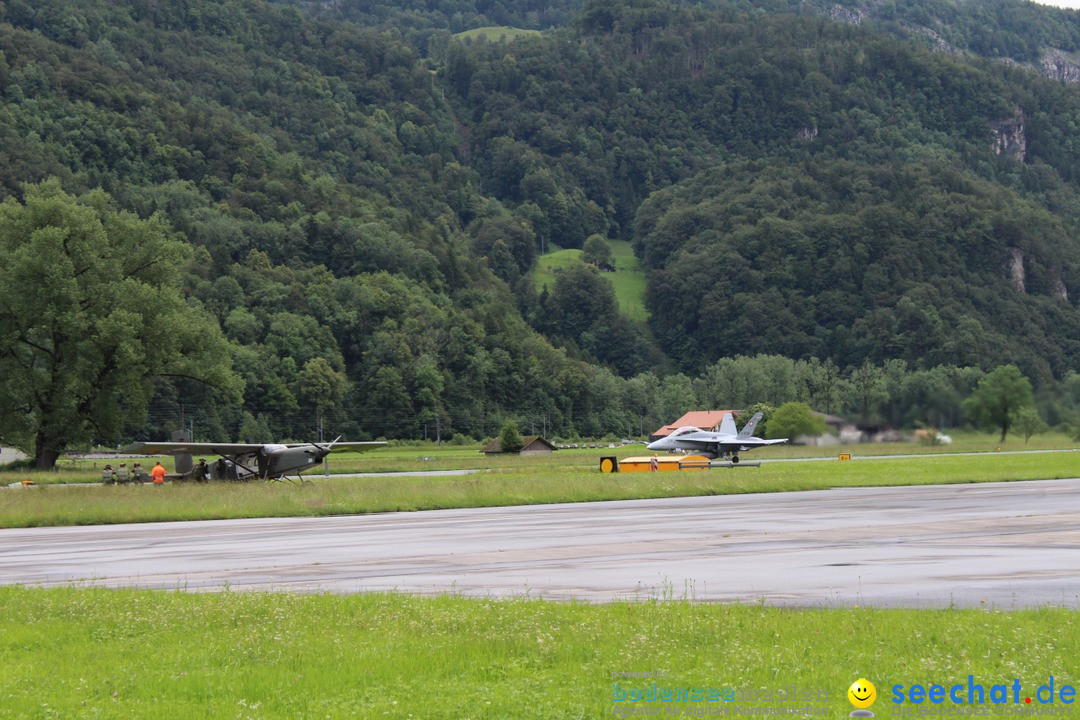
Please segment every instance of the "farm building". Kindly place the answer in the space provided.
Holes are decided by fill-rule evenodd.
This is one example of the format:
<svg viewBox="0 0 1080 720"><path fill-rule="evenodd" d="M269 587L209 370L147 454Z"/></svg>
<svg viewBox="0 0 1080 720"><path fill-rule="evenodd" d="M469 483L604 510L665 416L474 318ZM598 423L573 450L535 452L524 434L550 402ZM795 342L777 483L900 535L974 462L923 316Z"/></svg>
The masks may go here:
<svg viewBox="0 0 1080 720"><path fill-rule="evenodd" d="M523 455L533 455L544 454L552 452L556 449L554 445L540 436L532 435L522 437L523 445L522 450L516 454ZM502 452L500 439L497 438L490 443L482 448L481 452L488 454L498 454Z"/></svg>

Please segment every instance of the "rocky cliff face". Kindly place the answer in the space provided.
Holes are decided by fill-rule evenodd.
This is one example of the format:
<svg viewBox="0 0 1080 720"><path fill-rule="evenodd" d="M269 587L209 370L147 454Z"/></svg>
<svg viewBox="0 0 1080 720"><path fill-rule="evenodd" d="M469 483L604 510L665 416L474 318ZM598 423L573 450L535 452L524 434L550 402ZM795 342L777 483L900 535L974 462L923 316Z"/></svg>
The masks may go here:
<svg viewBox="0 0 1080 720"><path fill-rule="evenodd" d="M831 19L850 24L857 25L861 24L867 16L866 11L858 8L845 7L838 4L827 9L827 14Z"/></svg>
<svg viewBox="0 0 1080 720"><path fill-rule="evenodd" d="M1069 54L1057 49L1050 48L1043 51L1040 60L1040 68L1043 75L1050 78L1069 83L1080 83L1080 63Z"/></svg>
<svg viewBox="0 0 1080 720"><path fill-rule="evenodd" d="M949 43L936 32L930 28L921 26L911 25L906 27L913 35L920 35L924 37L932 49L957 57L965 56L965 51L960 50Z"/></svg>
<svg viewBox="0 0 1080 720"><path fill-rule="evenodd" d="M1013 117L991 123L991 144L995 155L1000 156L1004 155L1020 162L1024 161L1026 154L1025 120L1022 112L1017 110Z"/></svg>
<svg viewBox="0 0 1080 720"><path fill-rule="evenodd" d="M1054 283L1053 290L1053 294L1056 298L1068 302L1068 292L1064 283L1060 277L1055 277L1053 281Z"/></svg>
<svg viewBox="0 0 1080 720"><path fill-rule="evenodd" d="M1010 254L1009 265L1010 278L1015 289L1021 293L1026 293L1026 281L1023 252L1019 248L1013 247L1009 249Z"/></svg>

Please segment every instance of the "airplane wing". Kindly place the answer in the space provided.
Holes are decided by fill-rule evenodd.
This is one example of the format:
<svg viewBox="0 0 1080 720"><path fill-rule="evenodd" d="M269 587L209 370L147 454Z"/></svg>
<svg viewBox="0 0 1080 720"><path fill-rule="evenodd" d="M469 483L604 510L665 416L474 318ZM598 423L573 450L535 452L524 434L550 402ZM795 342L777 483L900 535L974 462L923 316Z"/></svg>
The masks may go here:
<svg viewBox="0 0 1080 720"><path fill-rule="evenodd" d="M694 449L705 450L717 444L716 440L679 437L678 439L679 445L688 450Z"/></svg>
<svg viewBox="0 0 1080 720"><path fill-rule="evenodd" d="M368 442L335 442L330 449L333 452L341 452L346 451L357 452L361 452L380 447L386 447L388 443L380 441L372 441ZM292 448L299 447L307 447L314 444L313 443L294 443L286 446Z"/></svg>
<svg viewBox="0 0 1080 720"><path fill-rule="evenodd" d="M226 457L256 452L261 450L265 444L261 443L195 443L173 442L136 442L121 451L125 453L149 455L199 455L214 454Z"/></svg>
<svg viewBox="0 0 1080 720"><path fill-rule="evenodd" d="M125 453L151 455L200 455L213 454L229 457L262 451L267 443L195 443L173 442L137 442L121 450ZM387 445L387 442L338 442L330 449L334 452L347 451L360 452ZM291 448L312 446L314 443L293 443L286 446Z"/></svg>

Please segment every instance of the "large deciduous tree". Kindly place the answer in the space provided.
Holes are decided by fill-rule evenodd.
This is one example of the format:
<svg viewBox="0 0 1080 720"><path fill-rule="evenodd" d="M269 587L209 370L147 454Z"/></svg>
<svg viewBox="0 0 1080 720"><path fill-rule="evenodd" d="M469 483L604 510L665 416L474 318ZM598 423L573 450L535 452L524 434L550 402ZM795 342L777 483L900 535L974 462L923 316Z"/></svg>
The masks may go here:
<svg viewBox="0 0 1080 720"><path fill-rule="evenodd" d="M794 438L801 435L821 435L825 430L825 423L823 417L815 416L809 406L800 402L788 402L776 409L769 420L766 434L767 438Z"/></svg>
<svg viewBox="0 0 1080 720"><path fill-rule="evenodd" d="M0 439L32 451L36 467L49 469L68 446L117 438L126 415L142 413L152 396L157 378L188 378L211 384L221 389L223 400L238 401L242 382L231 372L230 349L213 319L184 300L177 288L189 246L173 237L157 216L146 220L114 209L107 194L99 189L78 198L65 193L56 179L26 188L23 203L10 198L0 205Z"/></svg>
<svg viewBox="0 0 1080 720"><path fill-rule="evenodd" d="M963 402L964 411L973 422L987 428L999 428L1001 432L1000 441L1004 442L1009 429L1017 420L1023 409L1033 405L1033 396L1031 383L1015 365L1004 365L996 368L981 379L973 394Z"/></svg>

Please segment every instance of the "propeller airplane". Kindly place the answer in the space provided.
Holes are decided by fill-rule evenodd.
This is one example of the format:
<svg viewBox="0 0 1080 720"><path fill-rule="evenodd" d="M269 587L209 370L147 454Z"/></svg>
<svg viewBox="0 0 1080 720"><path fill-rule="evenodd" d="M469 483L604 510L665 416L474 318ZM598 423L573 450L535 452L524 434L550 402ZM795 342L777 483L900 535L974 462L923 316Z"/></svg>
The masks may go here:
<svg viewBox="0 0 1080 720"><path fill-rule="evenodd" d="M193 455L217 455L220 459L206 467L207 479L232 480L247 480L251 479L282 480L294 474L299 480L302 472L320 463L332 452L350 451L359 452L386 446L386 442L338 442L341 436L325 446L316 442L286 444L238 443L150 442L138 442L124 449L125 453L148 455L172 455L176 457L176 479L196 479ZM199 468L205 465L201 459Z"/></svg>

